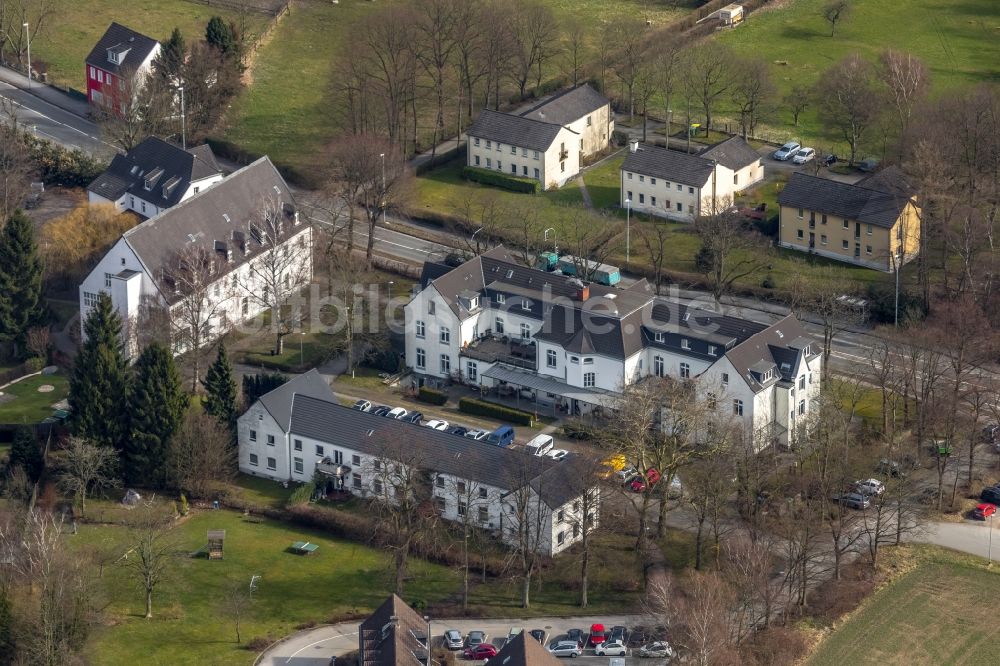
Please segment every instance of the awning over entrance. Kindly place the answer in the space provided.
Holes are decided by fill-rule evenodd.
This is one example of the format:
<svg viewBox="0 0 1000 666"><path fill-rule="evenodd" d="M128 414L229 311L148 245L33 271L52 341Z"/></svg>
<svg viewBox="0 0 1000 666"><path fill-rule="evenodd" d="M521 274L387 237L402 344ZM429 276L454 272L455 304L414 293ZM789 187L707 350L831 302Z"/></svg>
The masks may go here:
<svg viewBox="0 0 1000 666"><path fill-rule="evenodd" d="M317 463L316 468L316 472L325 475L341 478L347 475L351 472L351 468L345 465L332 463L328 457L321 462Z"/></svg>
<svg viewBox="0 0 1000 666"><path fill-rule="evenodd" d="M481 377L488 378L533 390L552 394L568 399L609 408L615 408L620 400L620 395L598 389L583 388L571 386L555 379L498 365L482 373Z"/></svg>

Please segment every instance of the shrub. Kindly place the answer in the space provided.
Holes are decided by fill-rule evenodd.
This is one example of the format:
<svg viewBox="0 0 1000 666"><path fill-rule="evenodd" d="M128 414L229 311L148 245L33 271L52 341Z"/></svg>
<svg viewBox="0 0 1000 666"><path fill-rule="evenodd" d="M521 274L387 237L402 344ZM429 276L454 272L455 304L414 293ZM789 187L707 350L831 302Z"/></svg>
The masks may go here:
<svg viewBox="0 0 1000 666"><path fill-rule="evenodd" d="M180 502L179 511L181 516L186 516L189 512L189 504L186 496L183 492L180 495Z"/></svg>
<svg viewBox="0 0 1000 666"><path fill-rule="evenodd" d="M418 392L417 399L429 404L441 406L447 402L448 397L445 392L435 389L427 387L421 387Z"/></svg>
<svg viewBox="0 0 1000 666"><path fill-rule="evenodd" d="M534 418L532 414L527 412L491 402L467 397L462 397L459 402L459 410L465 413L495 418L517 425L530 426L533 422Z"/></svg>
<svg viewBox="0 0 1000 666"><path fill-rule="evenodd" d="M43 181L47 184L53 184L68 187L85 187L104 171L106 164L95 159L78 149L68 150L47 141L26 136L31 156L39 170Z"/></svg>
<svg viewBox="0 0 1000 666"><path fill-rule="evenodd" d="M38 372L44 368L46 363L46 359L42 357L30 357L24 363L26 372L31 373Z"/></svg>
<svg viewBox="0 0 1000 666"><path fill-rule="evenodd" d="M315 493L316 485L314 482L308 482L299 486L289 497L286 505L290 506L300 505L308 503Z"/></svg>
<svg viewBox="0 0 1000 666"><path fill-rule="evenodd" d="M463 177L468 180L509 190L522 193L537 194L540 190L540 184L537 180L509 175L496 171L467 166L463 170Z"/></svg>
<svg viewBox="0 0 1000 666"><path fill-rule="evenodd" d="M589 440L594 438L594 429L580 421L567 421L562 425L563 434L570 439L583 440Z"/></svg>

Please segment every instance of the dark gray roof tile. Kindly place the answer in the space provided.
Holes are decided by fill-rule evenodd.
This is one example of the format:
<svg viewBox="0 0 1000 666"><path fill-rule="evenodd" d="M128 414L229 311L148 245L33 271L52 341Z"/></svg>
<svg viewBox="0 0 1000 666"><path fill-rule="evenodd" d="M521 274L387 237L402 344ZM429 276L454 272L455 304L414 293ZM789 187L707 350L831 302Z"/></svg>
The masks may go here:
<svg viewBox="0 0 1000 666"><path fill-rule="evenodd" d="M469 136L544 152L551 146L562 129L562 125L484 109L476 120L466 131Z"/></svg>
<svg viewBox="0 0 1000 666"><path fill-rule="evenodd" d="M608 105L609 101L588 84L584 84L561 92L520 113L522 117L563 125L567 125Z"/></svg>
<svg viewBox="0 0 1000 666"><path fill-rule="evenodd" d="M710 147L701 152L699 156L705 159L715 160L719 164L731 170L736 171L757 162L762 158L741 136L734 136Z"/></svg>
<svg viewBox="0 0 1000 666"><path fill-rule="evenodd" d="M628 152L621 168L625 171L661 178L664 180L690 186L700 187L705 185L712 173L712 162L702 157L648 144L640 144L635 152Z"/></svg>
<svg viewBox="0 0 1000 666"><path fill-rule="evenodd" d="M86 63L114 74L119 74L123 72L135 72L158 45L158 41L117 23L113 22L86 58ZM108 53L109 49L119 53L126 51L124 58L120 58L121 62L116 64L108 61Z"/></svg>
<svg viewBox="0 0 1000 666"><path fill-rule="evenodd" d="M798 172L794 172L778 197L779 206L803 209L832 215L885 228L891 228L897 221L909 201L907 196L831 180Z"/></svg>

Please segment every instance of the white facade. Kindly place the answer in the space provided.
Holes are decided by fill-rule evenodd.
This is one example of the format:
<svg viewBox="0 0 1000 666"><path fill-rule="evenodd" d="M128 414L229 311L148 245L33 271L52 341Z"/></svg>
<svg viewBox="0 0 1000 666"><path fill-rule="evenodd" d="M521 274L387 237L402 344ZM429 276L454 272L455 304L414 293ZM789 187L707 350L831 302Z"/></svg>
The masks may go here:
<svg viewBox="0 0 1000 666"><path fill-rule="evenodd" d="M122 212L128 210L147 218L154 217L168 208L160 208L150 201L134 194L126 193L116 200L111 200L88 190L88 204L93 205L113 205L117 211ZM178 202L183 201L217 183L223 179L223 175L219 173L206 178L192 181L182 197Z"/></svg>
<svg viewBox="0 0 1000 666"><path fill-rule="evenodd" d="M580 171L580 135L564 126L546 150L536 150L517 145L505 144L472 135L468 137L467 165L497 171L509 175L538 180L544 189L558 188Z"/></svg>

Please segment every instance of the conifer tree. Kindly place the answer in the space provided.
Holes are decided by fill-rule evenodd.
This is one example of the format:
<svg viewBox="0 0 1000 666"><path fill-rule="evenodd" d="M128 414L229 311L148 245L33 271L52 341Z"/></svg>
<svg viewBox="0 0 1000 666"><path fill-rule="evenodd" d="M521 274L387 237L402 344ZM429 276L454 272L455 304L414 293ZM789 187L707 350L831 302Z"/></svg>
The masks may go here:
<svg viewBox="0 0 1000 666"><path fill-rule="evenodd" d="M214 417L231 433L234 443L236 439L237 399L237 389L231 365L223 342L219 343L216 359L208 369L205 378L202 382L207 394L204 404L204 411Z"/></svg>
<svg viewBox="0 0 1000 666"><path fill-rule="evenodd" d="M122 340L122 322L108 295L100 291L96 305L87 314L84 324L84 342L75 359L69 385L69 401L71 412L71 424L74 434L100 445L113 447L120 451L127 432L127 412L125 403L128 375Z"/></svg>
<svg viewBox="0 0 1000 666"><path fill-rule="evenodd" d="M170 352L158 343L153 343L143 350L136 361L128 398L129 424L129 436L124 449L123 464L123 475L127 483L149 487L162 487L167 481L167 460L170 440L181 424L188 405L188 398L182 388L181 378Z"/></svg>
<svg viewBox="0 0 1000 666"><path fill-rule="evenodd" d="M44 459L41 448L34 434L29 428L20 427L15 431L9 457L9 467L20 466L31 481L36 483L41 476L44 466Z"/></svg>
<svg viewBox="0 0 1000 666"><path fill-rule="evenodd" d="M206 27L206 42L211 46L217 49L220 53L228 58L238 54L238 48L237 37L235 34L235 26L228 24L219 16L212 16Z"/></svg>
<svg viewBox="0 0 1000 666"><path fill-rule="evenodd" d="M175 26L168 41L164 43L160 52L154 61L154 71L160 76L173 82L181 78L186 52L186 44L183 36L179 29Z"/></svg>
<svg viewBox="0 0 1000 666"><path fill-rule="evenodd" d="M45 309L42 297L42 266L35 241L32 222L21 210L15 210L0 234L0 341L11 344L16 357L23 353L28 330L45 322Z"/></svg>

